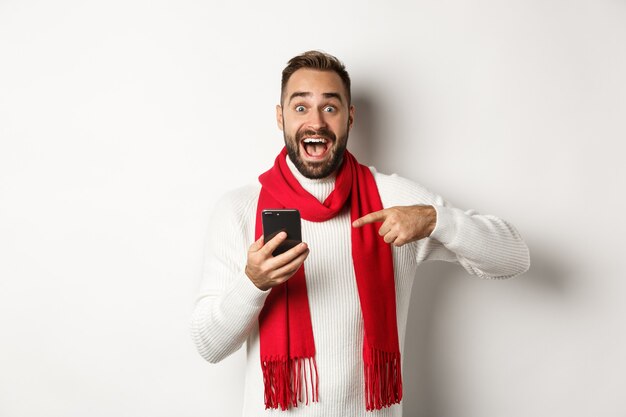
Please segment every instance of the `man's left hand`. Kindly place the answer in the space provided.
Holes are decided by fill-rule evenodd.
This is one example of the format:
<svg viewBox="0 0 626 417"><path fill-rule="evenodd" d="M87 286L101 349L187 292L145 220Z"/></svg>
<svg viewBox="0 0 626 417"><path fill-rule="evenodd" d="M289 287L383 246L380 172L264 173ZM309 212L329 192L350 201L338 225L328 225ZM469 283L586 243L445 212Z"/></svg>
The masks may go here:
<svg viewBox="0 0 626 417"><path fill-rule="evenodd" d="M429 237L435 227L437 218L436 211L433 206L427 205L416 205L412 206L397 206L388 208L368 214L358 219L353 222L353 227L360 227L366 224L378 222L383 222L379 230L379 235L383 236L385 242L398 247L417 240Z"/></svg>

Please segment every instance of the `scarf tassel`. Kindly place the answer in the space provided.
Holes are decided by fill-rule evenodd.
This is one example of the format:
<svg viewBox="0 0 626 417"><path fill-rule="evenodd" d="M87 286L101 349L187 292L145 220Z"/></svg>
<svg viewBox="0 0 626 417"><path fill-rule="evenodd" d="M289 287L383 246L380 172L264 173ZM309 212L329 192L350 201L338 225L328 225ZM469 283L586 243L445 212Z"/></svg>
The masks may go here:
<svg viewBox="0 0 626 417"><path fill-rule="evenodd" d="M402 398L402 386L401 369L400 352L392 353L369 348L369 360L366 360L365 367L365 391L366 411L378 410L400 402Z"/></svg>
<svg viewBox="0 0 626 417"><path fill-rule="evenodd" d="M265 390L265 408L277 409L279 406L283 411L287 410L290 406L297 407L299 402L308 405L309 401L314 402L319 402L319 389L317 367L316 362L314 357L299 357L297 358L273 358L262 361L262 368Z"/></svg>

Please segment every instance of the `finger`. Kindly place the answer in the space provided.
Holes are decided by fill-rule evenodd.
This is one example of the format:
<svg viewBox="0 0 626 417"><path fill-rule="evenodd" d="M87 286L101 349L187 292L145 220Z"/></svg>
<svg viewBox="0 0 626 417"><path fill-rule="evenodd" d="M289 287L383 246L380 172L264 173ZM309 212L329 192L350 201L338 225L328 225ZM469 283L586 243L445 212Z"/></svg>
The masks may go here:
<svg viewBox="0 0 626 417"><path fill-rule="evenodd" d="M267 242L265 244L262 249L265 255L270 256L279 245L285 240L287 236L287 232L280 232L275 236Z"/></svg>
<svg viewBox="0 0 626 417"><path fill-rule="evenodd" d="M380 228L378 232L380 236L384 236L392 230L392 226L389 224L388 223L390 222L385 221Z"/></svg>
<svg viewBox="0 0 626 417"><path fill-rule="evenodd" d="M397 239L398 235L399 234L392 232L388 232L390 233L385 234L383 238L385 242L391 244Z"/></svg>
<svg viewBox="0 0 626 417"><path fill-rule="evenodd" d="M353 222L353 227L361 227L366 224L377 222L385 221L387 214L386 209L370 213L358 219Z"/></svg>
<svg viewBox="0 0 626 417"><path fill-rule="evenodd" d="M261 249L263 245L263 243L264 237L262 236L252 244L249 248L249 252L255 252Z"/></svg>
<svg viewBox="0 0 626 417"><path fill-rule="evenodd" d="M294 274L295 274L300 267L308 256L310 251L308 249L299 255L290 262L276 270L276 275L277 279L281 280L290 278Z"/></svg>
<svg viewBox="0 0 626 417"><path fill-rule="evenodd" d="M399 237L392 242L392 244L393 246L400 247L408 243L406 240Z"/></svg>
<svg viewBox="0 0 626 417"><path fill-rule="evenodd" d="M276 256L271 259L271 266L274 270L282 267L288 264L303 253L308 250L307 244L302 242L292 248L281 254Z"/></svg>

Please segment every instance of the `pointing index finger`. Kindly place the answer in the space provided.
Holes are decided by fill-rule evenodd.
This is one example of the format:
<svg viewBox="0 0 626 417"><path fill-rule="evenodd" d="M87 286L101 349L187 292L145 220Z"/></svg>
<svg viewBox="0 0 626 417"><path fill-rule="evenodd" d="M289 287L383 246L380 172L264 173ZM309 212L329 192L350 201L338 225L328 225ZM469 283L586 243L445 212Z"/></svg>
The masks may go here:
<svg viewBox="0 0 626 417"><path fill-rule="evenodd" d="M358 219L353 222L353 227L361 227L366 224L377 222L383 222L386 218L386 209L370 213Z"/></svg>

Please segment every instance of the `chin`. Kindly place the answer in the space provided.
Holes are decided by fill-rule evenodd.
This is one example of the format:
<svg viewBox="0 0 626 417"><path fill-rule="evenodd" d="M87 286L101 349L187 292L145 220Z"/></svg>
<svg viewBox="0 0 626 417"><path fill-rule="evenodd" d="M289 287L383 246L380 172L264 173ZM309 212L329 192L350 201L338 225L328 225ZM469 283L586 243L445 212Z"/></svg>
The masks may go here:
<svg viewBox="0 0 626 417"><path fill-rule="evenodd" d="M331 175L337 171L343 160L343 150L340 154L332 153L327 160L316 162L304 161L299 154L293 156L288 152L291 160L302 175L310 179L322 179Z"/></svg>

